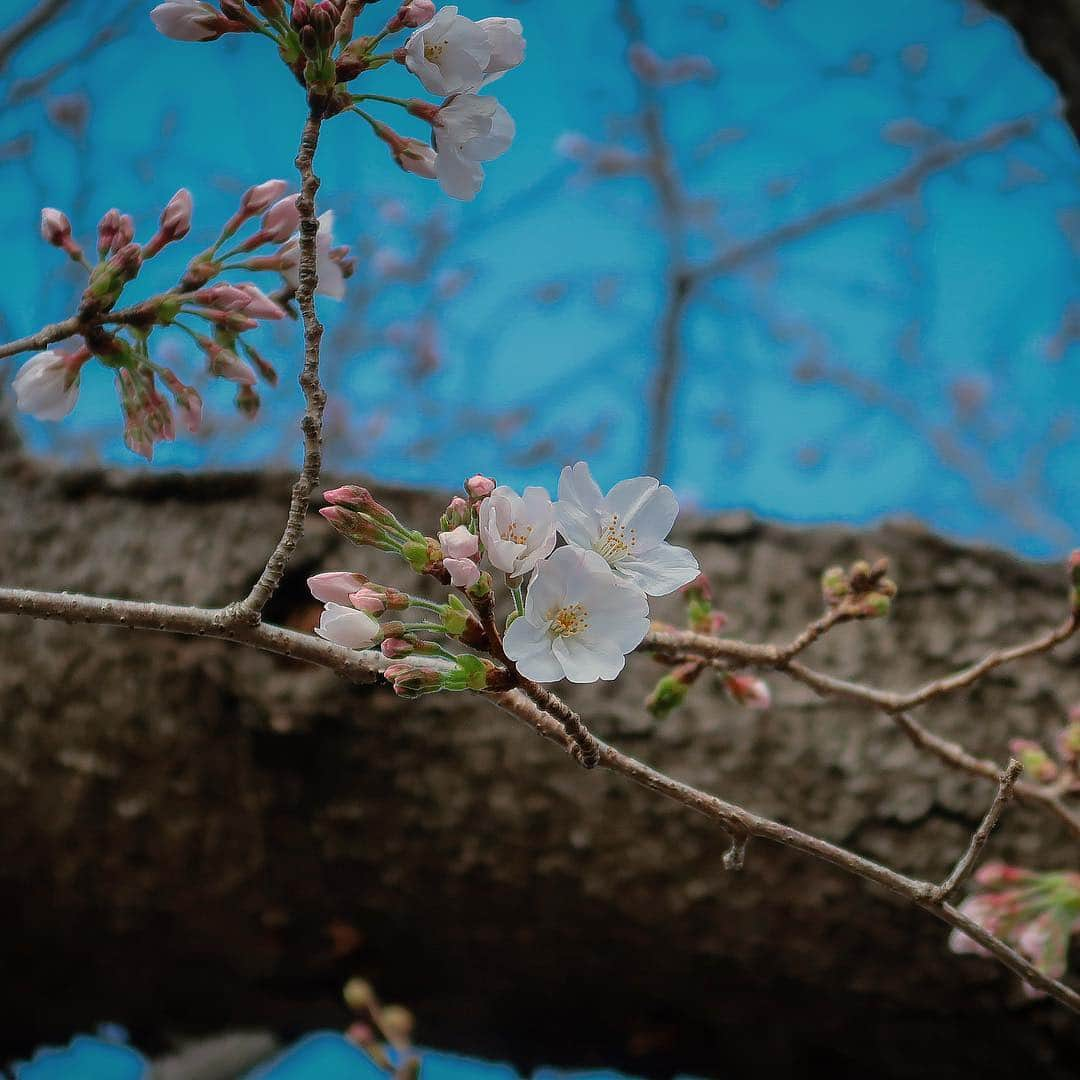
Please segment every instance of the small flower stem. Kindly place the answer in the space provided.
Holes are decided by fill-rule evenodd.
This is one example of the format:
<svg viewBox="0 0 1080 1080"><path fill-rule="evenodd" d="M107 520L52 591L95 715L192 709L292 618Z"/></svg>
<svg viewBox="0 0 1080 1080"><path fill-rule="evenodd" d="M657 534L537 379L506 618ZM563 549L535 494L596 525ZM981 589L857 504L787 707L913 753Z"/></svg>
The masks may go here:
<svg viewBox="0 0 1080 1080"><path fill-rule="evenodd" d="M351 110L352 111L367 121L375 132L378 133L379 122L371 115L359 107L354 105Z"/></svg>
<svg viewBox="0 0 1080 1080"><path fill-rule="evenodd" d="M361 94L352 96L353 103L357 103L363 101L377 101L396 105L403 108L408 109L409 105L405 99L382 95L374 94Z"/></svg>
<svg viewBox="0 0 1080 1080"><path fill-rule="evenodd" d="M515 586L509 586L509 590L513 598L517 615L524 615L525 608L523 588L520 584Z"/></svg>

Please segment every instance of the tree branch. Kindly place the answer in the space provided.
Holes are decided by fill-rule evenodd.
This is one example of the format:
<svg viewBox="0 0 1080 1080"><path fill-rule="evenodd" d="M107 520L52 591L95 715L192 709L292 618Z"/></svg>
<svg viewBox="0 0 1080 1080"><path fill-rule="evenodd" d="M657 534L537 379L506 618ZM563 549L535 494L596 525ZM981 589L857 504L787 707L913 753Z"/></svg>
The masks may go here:
<svg viewBox="0 0 1080 1080"><path fill-rule="evenodd" d="M759 815L676 780L596 739L599 765L713 819L733 837L740 852L747 837L763 838L825 861L901 895L973 938L1016 974L1076 1012L1080 1012L1080 994L1038 971L1028 960L940 898L940 887L906 876L824 840ZM247 625L228 618L226 610L115 600L83 595L0 588L0 613L20 614L42 619L105 624L220 638L319 665L361 682L372 682L382 661L377 655L354 652L304 634L269 625ZM561 722L518 689L486 696L573 755L579 746Z"/></svg>
<svg viewBox="0 0 1080 1080"><path fill-rule="evenodd" d="M1007 803L1011 799L1016 782L1023 770L1022 762L1011 758L1005 771L1000 774L997 792L981 823L971 837L968 847L939 887L938 896L942 902L950 900L973 871L982 852Z"/></svg>
<svg viewBox="0 0 1080 1080"><path fill-rule="evenodd" d="M306 121L295 163L301 178L301 191L296 202L300 214L299 269L296 297L303 318L305 347L303 367L299 379L305 400L305 411L301 420L304 448L301 471L292 489L286 526L261 575L246 597L230 609L233 615L250 623L257 623L265 606L279 585L292 554L303 535L311 492L318 482L322 463L322 424L326 395L319 378L320 350L323 328L318 318L314 297L318 283L317 234L319 228L314 201L321 181L314 171L314 159L321 127L321 117L313 111Z"/></svg>

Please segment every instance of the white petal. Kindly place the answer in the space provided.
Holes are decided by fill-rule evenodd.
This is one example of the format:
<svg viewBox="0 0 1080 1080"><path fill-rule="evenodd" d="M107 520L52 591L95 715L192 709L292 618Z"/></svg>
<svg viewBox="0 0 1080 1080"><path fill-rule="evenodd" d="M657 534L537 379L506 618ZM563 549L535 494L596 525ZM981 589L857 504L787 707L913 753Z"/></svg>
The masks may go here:
<svg viewBox="0 0 1080 1080"><path fill-rule="evenodd" d="M610 680L616 678L626 663L623 655L612 650L591 647L580 636L576 635L572 637L555 639L552 648L553 653L567 679L575 683L589 683L599 680Z"/></svg>
<svg viewBox="0 0 1080 1080"><path fill-rule="evenodd" d="M463 201L472 201L482 187L484 179L484 170L479 163L465 160L451 147L446 147L439 141L436 163L437 178L440 186L446 194Z"/></svg>
<svg viewBox="0 0 1080 1080"><path fill-rule="evenodd" d="M587 512L599 511L603 502L603 494L591 475L588 465L584 462L579 462L572 466L565 466L560 475L558 494L560 502L565 501Z"/></svg>
<svg viewBox="0 0 1080 1080"><path fill-rule="evenodd" d="M618 515L622 526L629 528L644 506L653 498L659 487L659 481L651 477L638 477L621 481L612 487L605 497L605 512Z"/></svg>
<svg viewBox="0 0 1080 1080"><path fill-rule="evenodd" d="M591 548L599 534L599 520L595 514L591 514L570 503L560 500L555 506L559 531L569 543L586 548Z"/></svg>
<svg viewBox="0 0 1080 1080"><path fill-rule="evenodd" d="M504 573L513 575L518 573L519 560L526 554L526 546L496 537L486 542L486 552L489 560L494 567Z"/></svg>
<svg viewBox="0 0 1080 1080"><path fill-rule="evenodd" d="M689 550L663 542L640 554L628 556L620 560L615 569L652 597L667 595L693 580L700 572L697 560Z"/></svg>
<svg viewBox="0 0 1080 1080"><path fill-rule="evenodd" d="M503 643L507 656L514 661L522 675L539 682L557 681L563 677L562 667L552 654L552 640L544 629L535 626L526 617L518 617L506 632Z"/></svg>
<svg viewBox="0 0 1080 1080"><path fill-rule="evenodd" d="M492 115L490 132L485 135L476 136L464 144L462 154L471 160L489 161L498 157L508 149L512 142L516 132L516 125L507 110L500 103Z"/></svg>

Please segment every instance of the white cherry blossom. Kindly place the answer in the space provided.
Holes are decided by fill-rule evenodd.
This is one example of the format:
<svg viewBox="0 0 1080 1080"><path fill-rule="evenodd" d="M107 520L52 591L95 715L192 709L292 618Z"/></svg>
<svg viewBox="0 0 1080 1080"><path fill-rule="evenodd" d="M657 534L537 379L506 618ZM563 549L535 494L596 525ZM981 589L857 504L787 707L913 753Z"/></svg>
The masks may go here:
<svg viewBox="0 0 1080 1080"><path fill-rule="evenodd" d="M329 602L325 604L319 625L314 629L317 635L336 644L353 649L361 649L370 647L376 639L380 631L379 623L366 612L335 602Z"/></svg>
<svg viewBox="0 0 1080 1080"><path fill-rule="evenodd" d="M316 291L333 299L342 300L345 294L345 277L341 267L332 255L333 243L334 210L328 210L318 217L318 231L316 235L316 245L318 284ZM285 261L281 273L286 282L295 290L299 284L299 234L292 236L279 250L278 254Z"/></svg>
<svg viewBox="0 0 1080 1080"><path fill-rule="evenodd" d="M483 27L459 14L456 6L448 5L439 9L431 21L417 29L408 39L405 46L405 66L414 73L429 92L443 97L478 88L482 83L492 57L492 47L487 33Z"/></svg>
<svg viewBox="0 0 1080 1080"><path fill-rule="evenodd" d="M494 160L508 149L514 138L515 124L506 109L494 98L462 93L453 97L438 110L433 121L433 132L437 154L435 164L437 179L447 195L470 202L481 188L485 176L481 162Z"/></svg>
<svg viewBox="0 0 1080 1080"><path fill-rule="evenodd" d="M594 551L570 546L561 548L539 564L531 578L523 614L510 625L504 639L504 649L523 676L539 682L550 682L565 678L578 683L615 679L625 666L625 656L641 642L649 628L648 602L641 590L615 576L606 561Z"/></svg>
<svg viewBox="0 0 1080 1080"><path fill-rule="evenodd" d="M556 541L555 511L547 491L541 487L527 487L520 496L507 486L500 485L480 504L479 513L480 538L484 544L488 559L495 568L512 577L519 577L527 573L552 552Z"/></svg>
<svg viewBox="0 0 1080 1080"><path fill-rule="evenodd" d="M522 24L517 18L491 17L479 20L477 24L486 34L491 51L491 56L485 68L483 86L494 81L523 62L525 53L525 41L522 30Z"/></svg>
<svg viewBox="0 0 1080 1080"><path fill-rule="evenodd" d="M556 508L559 531L569 543L595 551L604 557L617 575L635 584L648 595L659 596L668 594L693 580L700 571L693 553L665 542L678 513L678 503L672 490L651 477L638 477L621 481L603 495L585 462L563 468L560 478Z"/></svg>
<svg viewBox="0 0 1080 1080"><path fill-rule="evenodd" d="M73 365L68 356L57 351L47 350L36 354L21 366L13 381L17 409L41 420L59 420L71 412L77 400L79 392L78 364Z"/></svg>

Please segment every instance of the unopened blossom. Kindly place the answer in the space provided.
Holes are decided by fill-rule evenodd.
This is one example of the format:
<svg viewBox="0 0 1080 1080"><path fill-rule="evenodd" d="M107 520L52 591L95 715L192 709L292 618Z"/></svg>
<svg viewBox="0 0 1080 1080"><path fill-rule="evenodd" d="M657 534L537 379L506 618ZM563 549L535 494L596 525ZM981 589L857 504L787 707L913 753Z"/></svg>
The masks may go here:
<svg viewBox="0 0 1080 1080"><path fill-rule="evenodd" d="M41 210L40 221L40 229L42 238L52 246L62 247L71 235L71 225L70 220L64 212L52 207L46 207Z"/></svg>
<svg viewBox="0 0 1080 1080"><path fill-rule="evenodd" d="M211 40L220 36L231 26L220 10L200 0L167 0L151 10L150 15L157 30L164 35L176 40L194 42Z"/></svg>
<svg viewBox="0 0 1080 1080"><path fill-rule="evenodd" d="M746 674L730 674L725 676L724 683L725 688L733 700L738 704L751 709L762 710L768 709L771 704L771 693L767 684L760 678Z"/></svg>
<svg viewBox="0 0 1080 1080"><path fill-rule="evenodd" d="M373 616L382 615L386 610L386 603L382 595L370 586L364 585L348 596L349 606Z"/></svg>
<svg viewBox="0 0 1080 1080"><path fill-rule="evenodd" d="M563 547L539 564L530 581L524 613L511 624L504 637L504 649L523 676L543 683L565 678L580 683L614 679L624 667L625 655L637 647L649 629L648 603L642 591L616 577L601 556L583 548Z"/></svg>
<svg viewBox="0 0 1080 1080"><path fill-rule="evenodd" d="M279 320L283 318L285 313L281 307L263 292L254 283L246 282L235 286L238 290L247 296L248 302L240 307L245 314L254 319Z"/></svg>
<svg viewBox="0 0 1080 1080"><path fill-rule="evenodd" d="M443 564L450 576L452 584L457 587L469 588L479 580L480 571L476 561L479 548L479 538L463 524L448 531L439 532L438 537L443 556Z"/></svg>
<svg viewBox="0 0 1080 1080"><path fill-rule="evenodd" d="M476 474L466 480L464 484L464 488L469 496L475 499L487 498L496 488L496 483L494 479L480 474Z"/></svg>
<svg viewBox="0 0 1080 1080"><path fill-rule="evenodd" d="M505 152L512 143L515 132L514 122L505 108L494 98L462 93L453 97L437 111L432 122L436 152L436 176L442 188L449 196L470 202L479 191L484 181L482 162L493 160Z"/></svg>
<svg viewBox="0 0 1080 1080"><path fill-rule="evenodd" d="M181 421L189 432L194 433L201 427L203 411L203 404L201 396L194 388L185 384L170 369L162 369L161 374L162 380L170 390L177 404Z"/></svg>
<svg viewBox="0 0 1080 1080"><path fill-rule="evenodd" d="M405 46L405 65L421 82L429 92L442 97L479 88L492 57L492 50L488 35L481 26L459 14L456 6L448 5L439 9L431 21L420 27L410 36Z"/></svg>
<svg viewBox="0 0 1080 1080"><path fill-rule="evenodd" d="M37 353L21 366L13 381L17 409L41 420L59 420L72 411L79 395L79 374L82 364L90 355L89 350L81 349L77 353L65 354L52 350Z"/></svg>
<svg viewBox="0 0 1080 1080"><path fill-rule="evenodd" d="M525 41L520 20L513 18L491 17L479 20L477 24L486 34L491 51L491 56L485 68L484 84L492 82L523 62L525 53Z"/></svg>
<svg viewBox="0 0 1080 1080"><path fill-rule="evenodd" d="M307 584L310 592L315 599L324 603L332 602L343 605L348 605L350 595L356 592L367 582L367 578L362 574L347 572L326 572L307 578Z"/></svg>
<svg viewBox="0 0 1080 1080"><path fill-rule="evenodd" d="M569 543L596 551L604 557L617 575L632 582L650 596L663 596L694 580L700 572L697 561L689 551L665 542L678 513L678 503L672 490L651 477L639 477L622 481L603 494L593 478L586 463L580 462L561 471L556 511L560 532Z"/></svg>
<svg viewBox="0 0 1080 1080"><path fill-rule="evenodd" d="M436 6L433 0L404 0L398 11L389 22L387 29L393 33L405 27L413 28L422 26L434 18L436 11Z"/></svg>
<svg viewBox="0 0 1080 1080"><path fill-rule="evenodd" d="M247 189L241 199L241 209L247 217L262 213L284 196L290 184L284 179L271 179Z"/></svg>
<svg viewBox="0 0 1080 1080"><path fill-rule="evenodd" d="M168 244L185 237L190 230L193 207L193 199L189 190L182 188L175 193L161 214L158 231L142 249L142 258L150 258Z"/></svg>
<svg viewBox="0 0 1080 1080"><path fill-rule="evenodd" d="M299 226L300 216L296 195L290 195L276 201L264 214L260 224L259 236L262 242L281 243L289 239Z"/></svg>
<svg viewBox="0 0 1080 1080"><path fill-rule="evenodd" d="M555 510L547 491L541 487L527 487L520 496L507 486L501 484L479 506L480 537L491 565L512 577L520 577L535 568L538 562L551 554L556 543Z"/></svg>
<svg viewBox="0 0 1080 1080"><path fill-rule="evenodd" d="M319 625L315 629L315 633L324 639L351 649L361 649L370 647L379 635L380 629L378 622L368 614L353 607L334 602L329 602L325 604Z"/></svg>
<svg viewBox="0 0 1080 1080"><path fill-rule="evenodd" d="M316 244L318 286L316 292L341 301L345 294L345 276L341 264L334 254L333 229L334 211L328 210L319 216ZM278 251L283 261L282 276L295 292L299 285L299 264L300 258L299 235L290 238Z"/></svg>

